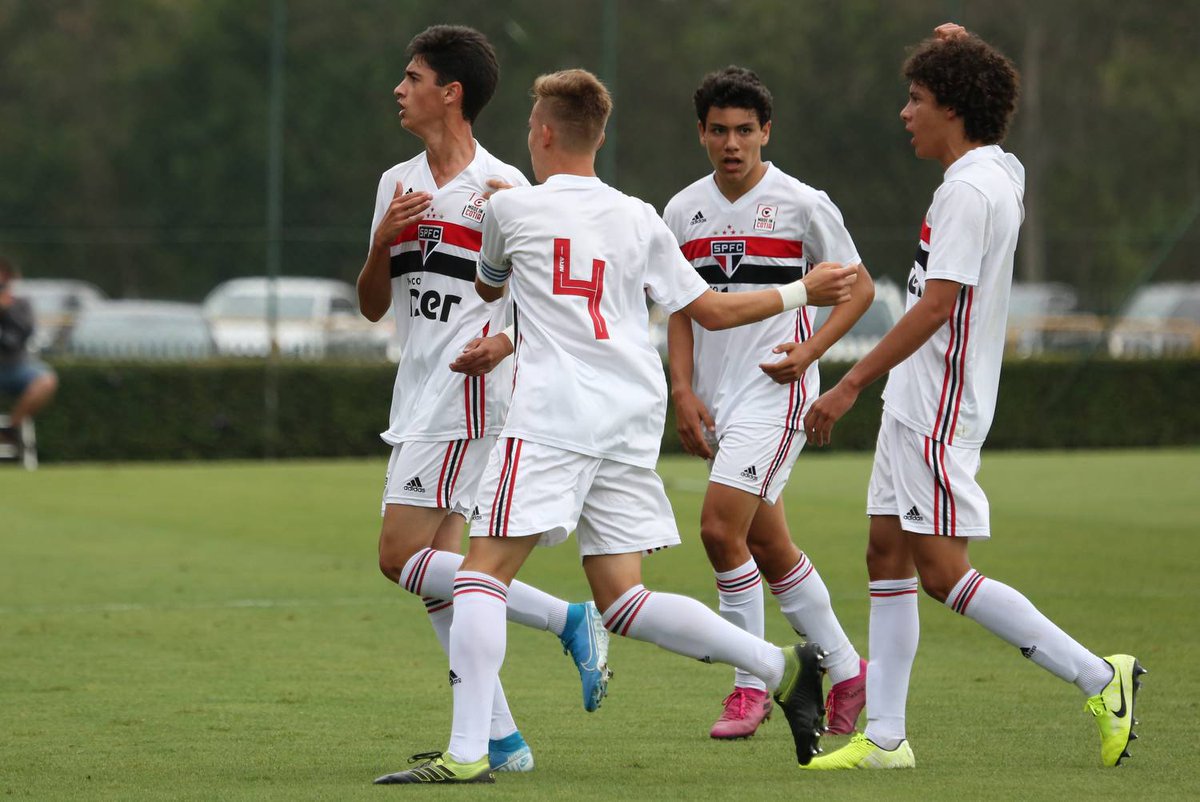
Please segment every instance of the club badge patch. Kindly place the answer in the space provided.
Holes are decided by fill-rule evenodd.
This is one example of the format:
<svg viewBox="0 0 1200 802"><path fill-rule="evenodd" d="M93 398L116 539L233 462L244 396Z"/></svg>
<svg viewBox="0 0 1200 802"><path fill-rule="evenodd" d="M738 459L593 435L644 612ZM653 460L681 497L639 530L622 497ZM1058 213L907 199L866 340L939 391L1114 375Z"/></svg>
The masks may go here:
<svg viewBox="0 0 1200 802"><path fill-rule="evenodd" d="M422 265L428 260L429 256L436 248L442 239L443 230L441 226L430 224L422 224L418 226L418 240L420 249L422 256Z"/></svg>
<svg viewBox="0 0 1200 802"><path fill-rule="evenodd" d="M724 274L728 277L732 276L746 252L746 245L745 240L713 240L710 244L711 254Z"/></svg>
<svg viewBox="0 0 1200 802"><path fill-rule="evenodd" d="M465 218L473 221L478 224L482 223L484 216L484 210L488 199L477 193L472 193L468 202L464 207L461 214Z"/></svg>
<svg viewBox="0 0 1200 802"><path fill-rule="evenodd" d="M754 231L762 231L769 232L773 231L777 214L777 206L764 204L758 204L754 227Z"/></svg>

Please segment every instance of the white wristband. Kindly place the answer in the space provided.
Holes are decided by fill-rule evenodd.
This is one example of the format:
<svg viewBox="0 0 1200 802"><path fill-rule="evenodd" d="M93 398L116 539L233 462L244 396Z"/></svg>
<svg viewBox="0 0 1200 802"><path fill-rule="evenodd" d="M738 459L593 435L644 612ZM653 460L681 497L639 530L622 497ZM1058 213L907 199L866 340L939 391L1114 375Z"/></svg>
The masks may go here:
<svg viewBox="0 0 1200 802"><path fill-rule="evenodd" d="M805 305L807 300L807 289L802 280L798 280L776 288L783 300L783 311L793 310Z"/></svg>
<svg viewBox="0 0 1200 802"><path fill-rule="evenodd" d="M506 336L509 340L511 344L515 346L515 323L514 325L510 325L504 329L501 333Z"/></svg>

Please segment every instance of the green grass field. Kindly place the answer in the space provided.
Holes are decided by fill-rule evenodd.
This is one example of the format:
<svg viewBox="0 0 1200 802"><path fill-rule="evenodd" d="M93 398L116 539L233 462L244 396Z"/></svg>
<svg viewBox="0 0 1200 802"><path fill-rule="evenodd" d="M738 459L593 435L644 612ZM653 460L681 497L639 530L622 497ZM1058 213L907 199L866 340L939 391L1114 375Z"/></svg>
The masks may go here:
<svg viewBox="0 0 1200 802"><path fill-rule="evenodd" d="M1151 671L1139 700L1140 736L1131 759L1117 771L1098 768L1097 736L1078 694L972 623L922 597L922 632L909 703L909 734L919 765L913 772L808 775L794 768L790 735L780 714L746 742L712 742L706 733L731 682L731 668L702 665L626 639L613 644L610 696L595 715L582 712L575 670L552 636L511 626L504 682L518 722L534 750L539 769L528 776L501 775L495 787L438 791L371 786L373 776L400 768L411 753L445 748L451 699L442 656L419 601L385 582L373 564L384 462L58 467L0 473L0 796L19 799L375 799L423 794L515 799L1030 799L1183 798L1200 792L1194 748L1200 703L1200 652L1196 638L1200 450L1152 452L986 454L981 479L992 501L994 539L974 549L975 567L1018 588L1080 641L1102 654L1132 651ZM865 655L867 619L863 505L869 457L801 457L785 497L794 535L822 572L847 631ZM715 587L696 534L704 476L702 463L672 459L663 463L685 545L646 559L647 586L691 594L715 607ZM521 577L555 594L581 600L586 592L573 541L536 554ZM781 644L792 638L771 598L767 600L768 637Z"/></svg>

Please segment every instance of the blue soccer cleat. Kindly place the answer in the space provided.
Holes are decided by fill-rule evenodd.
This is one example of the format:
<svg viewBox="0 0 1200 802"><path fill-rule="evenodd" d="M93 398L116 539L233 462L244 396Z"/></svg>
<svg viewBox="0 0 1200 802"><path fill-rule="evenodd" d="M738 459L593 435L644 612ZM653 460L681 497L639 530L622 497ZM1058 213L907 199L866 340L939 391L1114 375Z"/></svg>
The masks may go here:
<svg viewBox="0 0 1200 802"><path fill-rule="evenodd" d="M490 770L494 772L531 772L534 768L534 759L530 748L518 730L504 738L489 740L488 749L488 755Z"/></svg>
<svg viewBox="0 0 1200 802"><path fill-rule="evenodd" d="M590 602L570 604L564 632L560 637L565 654L570 654L580 674L584 710L590 712L595 711L607 693L608 680L612 675L607 663L609 634L603 625L599 612L594 603Z"/></svg>

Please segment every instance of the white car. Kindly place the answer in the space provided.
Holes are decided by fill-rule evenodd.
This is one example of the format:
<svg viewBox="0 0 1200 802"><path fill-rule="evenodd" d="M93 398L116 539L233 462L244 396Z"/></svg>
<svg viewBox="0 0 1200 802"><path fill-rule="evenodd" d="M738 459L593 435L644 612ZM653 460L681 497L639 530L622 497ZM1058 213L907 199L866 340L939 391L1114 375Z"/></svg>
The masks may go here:
<svg viewBox="0 0 1200 802"><path fill-rule="evenodd" d="M378 323L371 323L359 313L355 288L346 282L330 279L290 277L278 277L274 289L276 316L275 339L280 355L315 359L339 355L379 357L389 353L394 330L390 314ZM204 302L204 313L212 326L218 350L222 355L263 357L271 352L271 334L268 321L271 280L265 277L249 277L226 281L213 289Z"/></svg>
<svg viewBox="0 0 1200 802"><path fill-rule="evenodd" d="M1152 358L1189 355L1200 353L1200 282L1176 282L1147 285L1139 289L1126 306L1108 336L1109 355L1119 358Z"/></svg>

